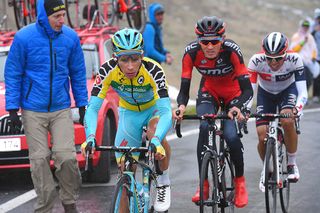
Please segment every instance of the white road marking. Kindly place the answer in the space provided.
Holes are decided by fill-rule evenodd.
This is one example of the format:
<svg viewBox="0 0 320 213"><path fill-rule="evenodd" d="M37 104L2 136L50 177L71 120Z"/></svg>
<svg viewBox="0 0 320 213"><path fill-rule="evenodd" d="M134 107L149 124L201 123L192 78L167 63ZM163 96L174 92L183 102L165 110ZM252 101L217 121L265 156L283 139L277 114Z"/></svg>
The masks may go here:
<svg viewBox="0 0 320 213"><path fill-rule="evenodd" d="M9 211L37 197L36 196L35 190L31 190L10 200L0 205L0 213L4 213ZM87 187L85 188L91 187L112 186L115 181L111 181L109 183L101 184L83 184L82 187ZM187 136L197 134L199 133L199 129L197 128L198 129L194 129L183 132L182 133L183 136ZM315 108L313 109L306 109L302 111L305 113L319 112L320 108ZM174 140L179 138L175 135L175 134L171 134L167 136L167 140L169 141ZM255 120L250 118L249 122L253 122Z"/></svg>

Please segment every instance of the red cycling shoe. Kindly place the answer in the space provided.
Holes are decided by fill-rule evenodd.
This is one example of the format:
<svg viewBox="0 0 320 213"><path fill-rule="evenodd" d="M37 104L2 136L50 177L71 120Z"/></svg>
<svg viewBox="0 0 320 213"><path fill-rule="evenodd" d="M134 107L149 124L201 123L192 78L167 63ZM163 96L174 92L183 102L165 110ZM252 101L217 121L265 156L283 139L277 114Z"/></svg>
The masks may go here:
<svg viewBox="0 0 320 213"><path fill-rule="evenodd" d="M205 180L204 183L204 191L203 189L204 196L204 200L207 200L209 197L209 184L208 180ZM198 187L195 194L192 198L192 202L199 202L200 200L200 188Z"/></svg>
<svg viewBox="0 0 320 213"><path fill-rule="evenodd" d="M248 194L246 188L245 177L243 176L239 177L234 178L235 188L235 199L234 203L237 208L241 208L245 207L248 203Z"/></svg>

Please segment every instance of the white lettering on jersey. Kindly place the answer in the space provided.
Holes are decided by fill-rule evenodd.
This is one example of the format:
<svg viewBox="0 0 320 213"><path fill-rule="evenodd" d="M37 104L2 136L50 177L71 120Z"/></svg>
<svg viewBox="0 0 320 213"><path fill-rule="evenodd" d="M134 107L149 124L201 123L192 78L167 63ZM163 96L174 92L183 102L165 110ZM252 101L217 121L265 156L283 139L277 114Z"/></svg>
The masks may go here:
<svg viewBox="0 0 320 213"><path fill-rule="evenodd" d="M232 48L242 57L242 54L239 46L235 43L227 41L226 42L225 40L224 45Z"/></svg>
<svg viewBox="0 0 320 213"><path fill-rule="evenodd" d="M258 83L262 88L268 92L273 94L277 94L286 89L291 84L296 81L295 76L295 72L303 67L302 61L300 57L297 53L289 52L287 55L283 65L280 69L276 71L272 71L268 65L266 61L264 53L259 53L252 56L250 60L248 65L248 69L254 71L252 72L257 72L258 78ZM302 76L303 71L301 71ZM299 73L300 75L300 70Z"/></svg>

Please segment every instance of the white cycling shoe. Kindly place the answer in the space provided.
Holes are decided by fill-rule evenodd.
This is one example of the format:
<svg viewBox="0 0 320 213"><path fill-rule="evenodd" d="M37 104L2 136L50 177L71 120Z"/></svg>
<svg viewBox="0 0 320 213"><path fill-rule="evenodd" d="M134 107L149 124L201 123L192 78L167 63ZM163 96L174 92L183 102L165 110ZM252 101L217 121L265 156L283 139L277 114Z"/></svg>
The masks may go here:
<svg viewBox="0 0 320 213"><path fill-rule="evenodd" d="M168 210L170 206L171 202L171 189L170 185L164 185L162 186L158 186L157 189L156 199L154 205L154 210L158 212L163 212Z"/></svg>
<svg viewBox="0 0 320 213"><path fill-rule="evenodd" d="M291 182L297 182L299 180L300 176L299 171L297 165L289 165L287 166L288 176L288 180Z"/></svg>

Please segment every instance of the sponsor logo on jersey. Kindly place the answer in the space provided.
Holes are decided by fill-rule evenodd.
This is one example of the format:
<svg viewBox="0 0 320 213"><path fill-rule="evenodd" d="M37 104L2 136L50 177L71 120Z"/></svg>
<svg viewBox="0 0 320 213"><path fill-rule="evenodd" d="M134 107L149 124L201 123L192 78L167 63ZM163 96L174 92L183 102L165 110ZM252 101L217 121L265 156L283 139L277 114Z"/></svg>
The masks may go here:
<svg viewBox="0 0 320 213"><path fill-rule="evenodd" d="M144 83L144 78L145 77L141 76L137 79L137 83L141 85Z"/></svg>
<svg viewBox="0 0 320 213"><path fill-rule="evenodd" d="M254 58L256 59L252 59L253 64L256 66L258 66L258 64L266 61L265 56L262 56L258 57Z"/></svg>
<svg viewBox="0 0 320 213"><path fill-rule="evenodd" d="M200 63L202 64L206 64L207 62L206 58L205 60L204 58L203 61L202 59Z"/></svg>
<svg viewBox="0 0 320 213"><path fill-rule="evenodd" d="M214 76L220 76L225 75L231 72L232 72L233 68L233 66L231 65L228 66L223 68L209 69L203 69L199 67L198 70L201 74L209 75Z"/></svg>
<svg viewBox="0 0 320 213"><path fill-rule="evenodd" d="M228 41L226 41L225 40L224 45L232 48L233 49L242 57L242 53L239 46L235 43Z"/></svg>
<svg viewBox="0 0 320 213"><path fill-rule="evenodd" d="M293 55L287 55L287 56L286 60L292 63L296 64L298 60L298 57L296 57Z"/></svg>
<svg viewBox="0 0 320 213"><path fill-rule="evenodd" d="M276 75L275 77L276 81L284 81L288 79L292 76L293 73L291 72L289 73L288 73L281 75Z"/></svg>
<svg viewBox="0 0 320 213"><path fill-rule="evenodd" d="M160 89L161 89L165 88L166 84L164 79L162 80L157 82L159 90Z"/></svg>
<svg viewBox="0 0 320 213"><path fill-rule="evenodd" d="M192 43L185 48L185 52L190 51L188 50L193 49L197 47L197 43Z"/></svg>
<svg viewBox="0 0 320 213"><path fill-rule="evenodd" d="M217 60L217 64L219 64L224 60L221 58Z"/></svg>
<svg viewBox="0 0 320 213"><path fill-rule="evenodd" d="M95 80L95 84L98 85L100 85L102 81L100 75L97 75Z"/></svg>

